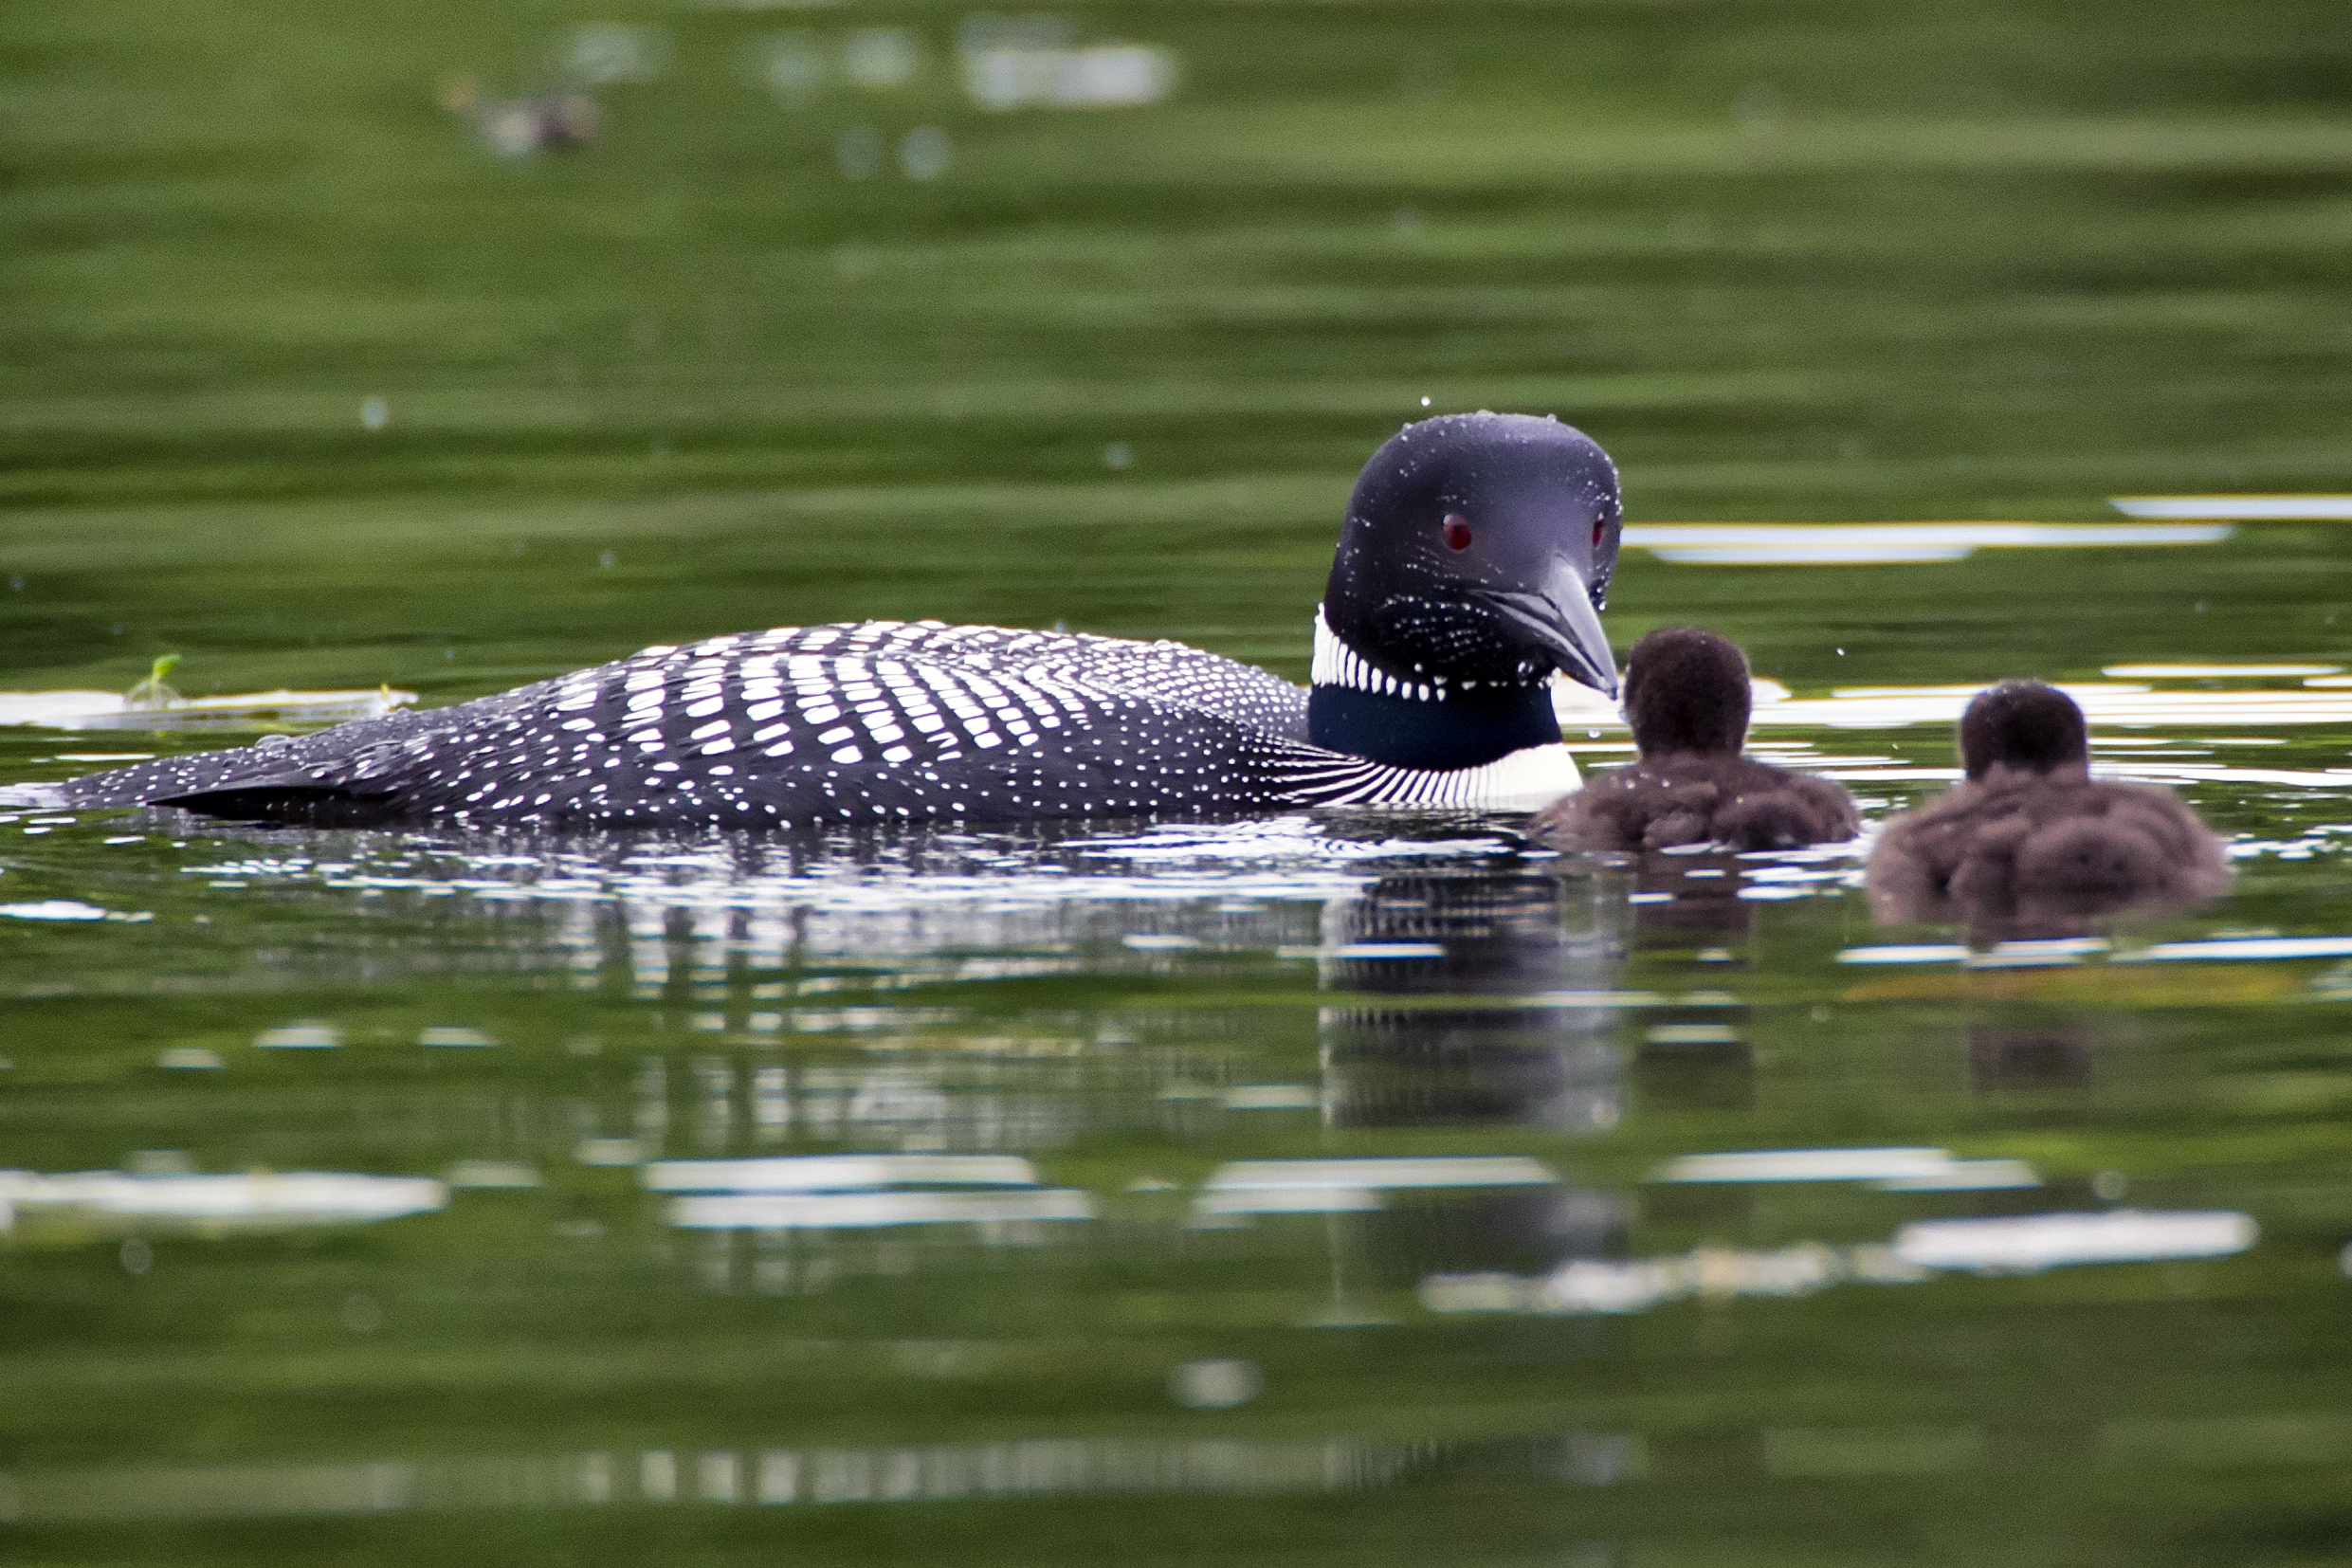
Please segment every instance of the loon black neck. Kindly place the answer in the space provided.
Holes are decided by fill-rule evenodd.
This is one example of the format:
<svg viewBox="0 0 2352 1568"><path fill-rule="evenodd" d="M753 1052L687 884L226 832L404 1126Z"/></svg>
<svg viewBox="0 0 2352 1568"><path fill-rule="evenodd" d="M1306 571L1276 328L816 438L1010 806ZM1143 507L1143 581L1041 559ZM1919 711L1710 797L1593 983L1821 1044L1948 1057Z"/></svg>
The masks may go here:
<svg viewBox="0 0 2352 1568"><path fill-rule="evenodd" d="M1480 766L1524 748L1560 742L1561 734L1546 685L1454 690L1442 702L1384 695L1336 684L1315 684L1309 693L1308 734L1312 744L1385 764L1417 769L1449 770Z"/></svg>

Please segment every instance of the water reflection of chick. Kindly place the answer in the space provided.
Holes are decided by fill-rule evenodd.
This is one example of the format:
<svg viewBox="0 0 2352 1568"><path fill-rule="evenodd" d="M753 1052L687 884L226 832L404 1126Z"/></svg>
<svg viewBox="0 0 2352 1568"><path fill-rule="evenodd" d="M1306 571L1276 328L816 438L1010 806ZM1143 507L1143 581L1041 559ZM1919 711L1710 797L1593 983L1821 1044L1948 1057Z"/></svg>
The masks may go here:
<svg viewBox="0 0 2352 1568"><path fill-rule="evenodd" d="M1756 1065L1753 1050L1742 1030L1749 1009L1741 1007L1678 1015L1662 1014L1647 1028L1634 1067L1643 1103L1689 1109L1750 1109L1755 1103Z"/></svg>
<svg viewBox="0 0 2352 1568"><path fill-rule="evenodd" d="M1384 1285L1409 1286L1432 1274L1502 1271L1539 1276L1570 1258L1620 1256L1626 1249L1631 1220L1626 1202L1614 1194L1602 1190L1543 1186L1499 1189L1475 1194L1423 1194L1397 1197L1372 1223L1369 1237L1375 1274Z"/></svg>
<svg viewBox="0 0 2352 1568"><path fill-rule="evenodd" d="M1729 854L1644 855L1632 869L1636 897L1634 947L1646 951L1683 949L1696 946L1725 948L1748 936L1754 928L1758 905L1741 897L1740 864Z"/></svg>
<svg viewBox="0 0 2352 1568"><path fill-rule="evenodd" d="M2067 1022L2022 1028L1979 1026L1970 1029L1968 1041L1971 1085L1979 1090L2080 1087L2091 1082L2095 1055L2093 1031L2087 1024Z"/></svg>
<svg viewBox="0 0 2352 1568"><path fill-rule="evenodd" d="M445 82L439 99L443 108L472 124L492 149L501 156L520 157L544 150L569 150L594 141L601 128L601 113L595 100L582 92L563 90L508 98L487 97L475 77L459 75Z"/></svg>
<svg viewBox="0 0 2352 1568"><path fill-rule="evenodd" d="M2173 794L2156 786L2090 780L2086 723L2078 706L2061 691L2037 682L2012 681L1991 687L1972 701L1960 720L1960 750L1966 779L1943 796L1888 824L1867 868L1869 899L1880 920L1911 922L1960 918L2000 937L2052 935L2076 930L2090 917L2126 910L2185 905L2216 895L2231 876L2222 843Z"/></svg>
<svg viewBox="0 0 2352 1568"><path fill-rule="evenodd" d="M1851 838L1860 829L1851 798L1835 783L1778 769L1742 757L1752 704L1749 668L1740 648L1724 637L1694 628L1668 628L1649 632L1632 647L1624 683L1624 704L1640 756L1634 765L1595 776L1584 788L1547 808L1529 824L1529 836L1559 848L1636 851L1714 842L1741 850L1785 848Z"/></svg>
<svg viewBox="0 0 2352 1568"><path fill-rule="evenodd" d="M1602 1036L1614 1019L1605 1009L1521 1006L1516 1000L1541 992L1608 990L1622 966L1626 903L1614 880L1511 871L1418 874L1385 878L1354 900L1335 902L1325 909L1323 987L1357 996L1323 1008L1320 1019L1326 1101L1336 1120L1350 1125L1409 1125L1506 1121L1604 1128L1616 1122L1623 1100L1617 1049ZM1439 998L1493 995L1492 1005L1383 1006L1364 994Z"/></svg>

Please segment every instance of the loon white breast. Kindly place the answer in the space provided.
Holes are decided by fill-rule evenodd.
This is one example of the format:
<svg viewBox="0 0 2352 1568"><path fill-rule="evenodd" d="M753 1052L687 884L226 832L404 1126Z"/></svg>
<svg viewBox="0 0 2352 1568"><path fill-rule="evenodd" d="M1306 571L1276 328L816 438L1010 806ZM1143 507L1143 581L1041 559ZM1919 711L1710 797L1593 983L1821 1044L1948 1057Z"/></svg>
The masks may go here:
<svg viewBox="0 0 2352 1568"><path fill-rule="evenodd" d="M1310 688L1181 644L921 622L878 622L764 630L663 647L486 699L89 775L61 787L72 805L173 805L221 817L328 826L438 822L558 827L612 825L811 826L918 821L991 822L1378 804L1533 811L1577 788L1577 775L1552 713L1548 682L1555 671L1614 696L1614 669L1597 617L1616 554L1619 516L1615 469L1595 442L1555 420L1481 412L1413 424L1377 451L1358 480L1316 626Z"/></svg>

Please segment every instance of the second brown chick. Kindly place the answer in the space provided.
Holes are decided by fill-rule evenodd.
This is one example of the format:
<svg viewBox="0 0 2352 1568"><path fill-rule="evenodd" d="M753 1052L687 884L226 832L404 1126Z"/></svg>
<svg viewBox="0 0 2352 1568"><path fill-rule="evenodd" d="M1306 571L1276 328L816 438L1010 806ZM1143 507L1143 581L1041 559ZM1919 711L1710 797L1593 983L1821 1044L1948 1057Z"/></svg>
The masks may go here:
<svg viewBox="0 0 2352 1568"><path fill-rule="evenodd" d="M1634 644L1624 683L1624 704L1640 756L1633 765L1597 774L1584 787L1541 812L1526 829L1530 836L1556 847L1629 851L1713 843L1738 850L1778 849L1851 839L1860 830L1859 815L1849 793L1832 781L1793 773L1742 756L1753 702L1747 662L1738 646L1714 632L1684 627L1654 629Z"/></svg>

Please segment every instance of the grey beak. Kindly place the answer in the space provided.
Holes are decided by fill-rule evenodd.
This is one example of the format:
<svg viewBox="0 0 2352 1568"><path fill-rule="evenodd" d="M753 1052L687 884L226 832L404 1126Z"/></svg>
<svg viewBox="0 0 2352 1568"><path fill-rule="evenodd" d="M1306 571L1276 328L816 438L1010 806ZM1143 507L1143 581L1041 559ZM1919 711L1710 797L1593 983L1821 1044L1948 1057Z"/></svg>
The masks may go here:
<svg viewBox="0 0 2352 1568"><path fill-rule="evenodd" d="M1556 563L1541 591L1479 590L1475 596L1545 653L1559 669L1575 681L1612 698L1617 695L1618 684L1608 641L1579 573L1563 559Z"/></svg>

